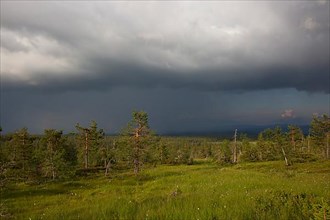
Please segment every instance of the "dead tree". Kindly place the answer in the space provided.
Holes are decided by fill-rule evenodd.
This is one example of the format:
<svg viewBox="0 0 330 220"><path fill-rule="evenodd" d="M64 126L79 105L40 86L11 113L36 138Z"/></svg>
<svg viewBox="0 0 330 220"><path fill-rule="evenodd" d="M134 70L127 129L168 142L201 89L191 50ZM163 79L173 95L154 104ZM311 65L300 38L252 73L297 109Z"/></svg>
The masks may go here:
<svg viewBox="0 0 330 220"><path fill-rule="evenodd" d="M233 163L237 163L238 160L237 155L237 129L235 129L234 137L234 141L233 156Z"/></svg>

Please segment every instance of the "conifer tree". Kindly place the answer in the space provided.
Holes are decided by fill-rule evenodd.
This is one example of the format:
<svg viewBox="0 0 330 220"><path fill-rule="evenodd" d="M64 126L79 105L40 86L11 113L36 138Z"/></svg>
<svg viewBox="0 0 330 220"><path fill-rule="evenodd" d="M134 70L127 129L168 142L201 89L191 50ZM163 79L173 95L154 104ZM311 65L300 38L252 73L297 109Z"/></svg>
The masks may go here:
<svg viewBox="0 0 330 220"><path fill-rule="evenodd" d="M11 154L10 159L13 166L17 168L22 170L22 174L24 174L29 170L29 166L31 165L33 149L32 148L32 139L29 133L27 128L22 128L14 133L10 144L11 148Z"/></svg>
<svg viewBox="0 0 330 220"><path fill-rule="evenodd" d="M103 141L104 137L104 133L103 129L98 129L96 121L92 121L89 128L81 127L79 123L76 125L76 129L77 129L79 133L77 135L78 144L83 151L84 164L84 168L87 169L89 168L91 160L92 158L92 162L96 165L98 161L97 160L98 155L97 155L100 151L101 142Z"/></svg>
<svg viewBox="0 0 330 220"><path fill-rule="evenodd" d="M290 143L291 147L294 152L298 149L301 149L303 145L303 141L304 137L302 130L297 126L293 125L289 125L288 128L288 135L287 133Z"/></svg>
<svg viewBox="0 0 330 220"><path fill-rule="evenodd" d="M46 129L42 138L41 139L41 157L42 155L41 161L42 173L43 173L45 177L50 177L54 180L55 179L59 176L61 171L64 171L67 167L69 162L65 160L66 150L66 141L64 137L63 138L63 133L64 132L53 129Z"/></svg>
<svg viewBox="0 0 330 220"><path fill-rule="evenodd" d="M131 152L130 157L133 163L134 169L134 173L137 175L140 171L141 167L143 163L143 156L147 148L152 144L154 135L149 126L148 118L148 114L143 111L133 111L132 115L132 119L128 126L123 130L122 135L125 139L128 146Z"/></svg>
<svg viewBox="0 0 330 220"><path fill-rule="evenodd" d="M314 116L311 122L310 129L311 138L314 143L323 153L326 159L329 159L330 155L330 149L329 145L330 139L330 119L328 115L324 115L320 117Z"/></svg>

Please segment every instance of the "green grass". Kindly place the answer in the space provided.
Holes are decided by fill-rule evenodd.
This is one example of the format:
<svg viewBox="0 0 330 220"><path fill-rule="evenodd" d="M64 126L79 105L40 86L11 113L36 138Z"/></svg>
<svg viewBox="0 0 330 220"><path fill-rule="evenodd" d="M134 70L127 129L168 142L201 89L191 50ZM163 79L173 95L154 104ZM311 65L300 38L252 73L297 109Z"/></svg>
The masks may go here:
<svg viewBox="0 0 330 220"><path fill-rule="evenodd" d="M116 173L109 177L100 176L77 179L71 181L47 183L36 185L18 184L9 186L2 191L1 202L7 207L13 218L22 219L157 219L273 219L323 219L325 214L330 219L329 207L330 203L330 161L297 164L286 168L282 161L276 162L248 163L225 167L220 167L208 161L204 161L196 165L188 166L159 166L155 168L145 168L138 177L129 172Z"/></svg>

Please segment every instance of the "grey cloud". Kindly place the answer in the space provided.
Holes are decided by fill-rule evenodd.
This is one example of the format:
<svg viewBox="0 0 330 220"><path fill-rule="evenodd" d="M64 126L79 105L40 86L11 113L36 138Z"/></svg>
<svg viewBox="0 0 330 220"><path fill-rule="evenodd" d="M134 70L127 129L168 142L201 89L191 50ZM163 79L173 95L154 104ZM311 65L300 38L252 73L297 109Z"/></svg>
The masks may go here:
<svg viewBox="0 0 330 220"><path fill-rule="evenodd" d="M20 82L13 78L11 79L7 78L6 83L2 85L4 90L28 90L62 92L74 90L107 90L123 86L149 88L175 88L173 89L185 88L202 91L236 91L240 92L258 90L263 90L281 88L294 88L301 91L320 92L329 93L329 73L326 67L305 68L281 67L271 67L256 69L243 69L233 70L227 69L221 70L207 69L202 72L198 71L182 72L176 72L163 68L164 69L141 66L137 64L115 63L99 59L92 62L94 64L83 69L88 73L90 68L91 74L82 74L77 77L78 74L65 74L59 77L55 74L50 73L46 75L42 74L34 79L39 84L28 84L24 81Z"/></svg>
<svg viewBox="0 0 330 220"><path fill-rule="evenodd" d="M329 93L329 18L329 2L322 4L315 2L198 2L190 2L166 3L162 2L144 3L114 2L93 3L87 2L1 2L1 25L4 32L1 42L2 63L1 68L2 88L6 90L24 89L49 91L104 90L122 86L140 87L185 88L204 91L219 91L226 90L243 91L264 90L278 88L293 88L304 91ZM23 62L18 65L15 59L20 51L20 60L30 60L29 65ZM15 72L11 65L17 65Z"/></svg>

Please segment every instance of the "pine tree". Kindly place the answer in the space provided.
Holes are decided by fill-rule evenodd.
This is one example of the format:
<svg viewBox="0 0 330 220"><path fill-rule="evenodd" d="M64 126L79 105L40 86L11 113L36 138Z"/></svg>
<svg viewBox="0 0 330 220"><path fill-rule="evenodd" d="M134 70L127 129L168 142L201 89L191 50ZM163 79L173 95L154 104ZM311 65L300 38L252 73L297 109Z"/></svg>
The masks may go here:
<svg viewBox="0 0 330 220"><path fill-rule="evenodd" d="M33 153L32 139L29 133L27 128L22 128L14 133L12 136L10 143L8 143L10 148L9 156L10 164L11 162L11 167L17 169L15 170L20 170L19 174L18 175L22 177L26 177L30 169L31 164L33 157L32 153Z"/></svg>
<svg viewBox="0 0 330 220"><path fill-rule="evenodd" d="M132 119L128 126L123 130L122 135L127 145L130 149L131 154L130 155L133 163L134 169L134 173L137 175L140 171L141 167L143 163L143 157L145 154L147 148L152 144L154 135L149 126L148 118L148 114L143 111L133 111L132 115Z"/></svg>
<svg viewBox="0 0 330 220"><path fill-rule="evenodd" d="M77 135L78 144L83 151L84 164L84 168L87 169L89 168L91 161L95 166L99 162L98 159L100 151L100 147L102 142L104 139L104 133L103 129L98 129L96 121L92 121L89 128L80 127L79 122L76 126L76 130L77 129L79 133Z"/></svg>
<svg viewBox="0 0 330 220"><path fill-rule="evenodd" d="M295 152L299 149L302 149L303 145L304 136L302 131L298 126L294 125L289 125L288 127L288 131L287 135L289 139L291 147L293 151L294 152Z"/></svg>
<svg viewBox="0 0 330 220"><path fill-rule="evenodd" d="M160 142L157 147L158 157L159 162L160 160L160 164L165 164L167 161L169 157L168 147L167 146L164 142Z"/></svg>
<svg viewBox="0 0 330 220"><path fill-rule="evenodd" d="M220 147L216 153L216 161L221 164L227 164L232 163L232 154L231 145L230 141L226 140L225 140L221 143Z"/></svg>
<svg viewBox="0 0 330 220"><path fill-rule="evenodd" d="M57 178L60 174L60 172L64 170L66 165L67 165L65 159L65 141L66 141L63 137L63 133L62 131L58 131L54 129L45 129L44 134L40 141L40 154L41 158L39 158L40 160L42 172L43 173L45 177L51 177L53 180Z"/></svg>
<svg viewBox="0 0 330 220"><path fill-rule="evenodd" d="M287 166L291 165L291 162L289 156L289 149L287 143L285 142L285 138L284 133L283 133L281 128L277 126L273 130L273 139L275 143L276 148L281 150L285 163L286 167Z"/></svg>
<svg viewBox="0 0 330 220"><path fill-rule="evenodd" d="M330 120L329 116L325 115L324 115L320 117L314 116L311 122L310 129L311 138L314 143L323 153L326 159L329 159L330 149L329 145L330 137Z"/></svg>
<svg viewBox="0 0 330 220"><path fill-rule="evenodd" d="M100 147L99 152L100 161L103 162L103 165L105 169L105 175L107 176L112 166L116 161L116 152L117 150L116 145L116 141L114 138L109 144L108 142L110 141L104 142L102 143Z"/></svg>

